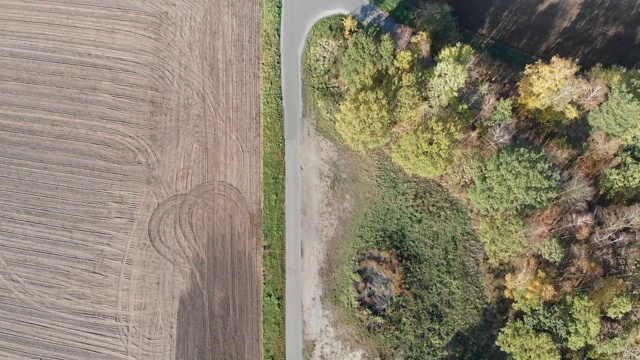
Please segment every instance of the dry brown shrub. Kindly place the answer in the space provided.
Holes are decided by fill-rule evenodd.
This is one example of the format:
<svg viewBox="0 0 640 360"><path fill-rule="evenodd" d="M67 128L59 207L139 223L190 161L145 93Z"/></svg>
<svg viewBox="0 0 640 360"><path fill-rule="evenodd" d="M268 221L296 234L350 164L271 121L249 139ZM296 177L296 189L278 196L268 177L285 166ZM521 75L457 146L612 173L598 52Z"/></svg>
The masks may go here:
<svg viewBox="0 0 640 360"><path fill-rule="evenodd" d="M603 132L597 132L588 139L588 148L585 154L576 161L575 168L579 170L588 177L593 178L602 171L603 168L614 161L614 157L620 146L622 141L619 139L609 137Z"/></svg>
<svg viewBox="0 0 640 360"><path fill-rule="evenodd" d="M393 34L398 50L403 50L407 48L411 42L413 34L413 29L412 27L402 24L395 28Z"/></svg>
<svg viewBox="0 0 640 360"><path fill-rule="evenodd" d="M579 171L575 170L563 173L563 180L558 197L557 204L567 211L585 211L588 207L588 203L592 200L596 193L596 189L591 180Z"/></svg>
<svg viewBox="0 0 640 360"><path fill-rule="evenodd" d="M586 239L593 229L594 223L594 218L592 213L588 211L574 211L566 214L559 220L555 227L554 232L561 236L566 237L575 236L577 240L582 240Z"/></svg>
<svg viewBox="0 0 640 360"><path fill-rule="evenodd" d="M606 100L606 96L608 92L607 84L604 80L595 78L586 83L578 98L578 102L584 111L589 111L597 107Z"/></svg>
<svg viewBox="0 0 640 360"><path fill-rule="evenodd" d="M583 243L573 243L570 249L570 260L567 265L563 270L563 274L561 280L561 288L563 292L570 293L584 284L586 284L602 277L605 273L605 272L601 264L593 260L589 255L589 246Z"/></svg>
<svg viewBox="0 0 640 360"><path fill-rule="evenodd" d="M558 206L551 206L543 211L537 211L525 220L525 225L527 237L530 243L535 246L535 245L544 241L550 234L556 221L560 214L561 210Z"/></svg>
<svg viewBox="0 0 640 360"><path fill-rule="evenodd" d="M545 150L549 156L551 160L559 165L563 168L565 168L580 154L577 150L572 147L568 145L564 139L556 138L544 145Z"/></svg>
<svg viewBox="0 0 640 360"><path fill-rule="evenodd" d="M492 114L493 110L497 104L498 98L497 94L491 91L484 94L481 105L481 109L479 114L480 118L485 120L490 118Z"/></svg>

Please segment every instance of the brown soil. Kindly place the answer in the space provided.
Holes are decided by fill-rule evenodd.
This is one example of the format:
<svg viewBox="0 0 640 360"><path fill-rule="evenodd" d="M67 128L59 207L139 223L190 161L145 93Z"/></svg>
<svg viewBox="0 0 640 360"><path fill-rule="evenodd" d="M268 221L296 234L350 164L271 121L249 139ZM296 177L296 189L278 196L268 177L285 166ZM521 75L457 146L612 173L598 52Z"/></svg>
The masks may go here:
<svg viewBox="0 0 640 360"><path fill-rule="evenodd" d="M309 347L308 353L304 358L313 359L360 359L368 357L351 334L339 324L337 315L329 302L325 300L324 271L328 261L336 247L332 242L342 239L346 224L350 219L353 208L353 200L346 191L343 177L350 161L333 143L317 134L310 120L305 120L300 148L302 199L301 209L302 253L302 298L304 329L304 338Z"/></svg>
<svg viewBox="0 0 640 360"><path fill-rule="evenodd" d="M456 16L462 25L489 37L533 55L547 57L557 54L562 56L579 58L584 66L591 66L598 62L608 65L617 64L632 67L640 65L640 2L633 0L481 0L477 1L459 0L444 0L453 7ZM423 0L408 0L412 3L419 4Z"/></svg>
<svg viewBox="0 0 640 360"><path fill-rule="evenodd" d="M85 0L52 0L44 2L9 0L0 2L0 250L0 358L89 359L261 359L261 143L258 88L258 1L200 0L109 1Z"/></svg>

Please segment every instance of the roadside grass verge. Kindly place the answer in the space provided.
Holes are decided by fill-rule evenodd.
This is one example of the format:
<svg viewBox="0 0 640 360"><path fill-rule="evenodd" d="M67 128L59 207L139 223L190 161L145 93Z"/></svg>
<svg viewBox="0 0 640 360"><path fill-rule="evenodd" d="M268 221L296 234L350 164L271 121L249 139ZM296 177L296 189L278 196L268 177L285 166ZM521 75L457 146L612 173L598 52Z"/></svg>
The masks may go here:
<svg viewBox="0 0 640 360"><path fill-rule="evenodd" d="M280 36L281 0L260 0L260 46L261 61L260 68L261 90L261 111L263 150L263 234L264 238L263 281L263 359L285 359L285 315L284 300L285 278L285 229L284 206L284 184L285 174L283 114L280 57Z"/></svg>

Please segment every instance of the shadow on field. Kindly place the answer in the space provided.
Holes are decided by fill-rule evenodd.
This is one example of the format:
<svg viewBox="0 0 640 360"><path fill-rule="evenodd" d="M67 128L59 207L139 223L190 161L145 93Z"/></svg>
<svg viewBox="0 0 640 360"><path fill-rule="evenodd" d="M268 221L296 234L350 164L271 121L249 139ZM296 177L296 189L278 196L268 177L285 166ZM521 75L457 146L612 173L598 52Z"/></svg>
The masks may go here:
<svg viewBox="0 0 640 360"><path fill-rule="evenodd" d="M548 58L556 54L565 57L579 58L582 65L589 67L599 62L608 65L618 64L630 67L640 66L640 2L633 0L480 0L473 1L463 0L443 0L452 6L460 24L494 40L499 41L532 55ZM419 5L422 0L408 0L415 5Z"/></svg>

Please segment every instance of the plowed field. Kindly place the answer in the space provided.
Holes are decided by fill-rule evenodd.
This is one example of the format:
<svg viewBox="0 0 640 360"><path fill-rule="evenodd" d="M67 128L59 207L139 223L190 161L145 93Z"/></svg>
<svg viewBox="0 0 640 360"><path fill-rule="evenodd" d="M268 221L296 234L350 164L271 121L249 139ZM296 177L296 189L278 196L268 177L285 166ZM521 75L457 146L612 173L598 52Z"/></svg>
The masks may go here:
<svg viewBox="0 0 640 360"><path fill-rule="evenodd" d="M258 87L258 0L46 0L1 0L0 5L0 359L256 359L261 357L261 249L260 178L261 146Z"/></svg>
<svg viewBox="0 0 640 360"><path fill-rule="evenodd" d="M550 57L556 54L567 57L579 58L584 66L590 66L598 62L607 65L617 64L629 67L640 66L640 2L633 0L478 0L474 1L460 0L444 0L451 5L461 24L482 34L533 55ZM424 0L408 0L412 3L419 5Z"/></svg>

